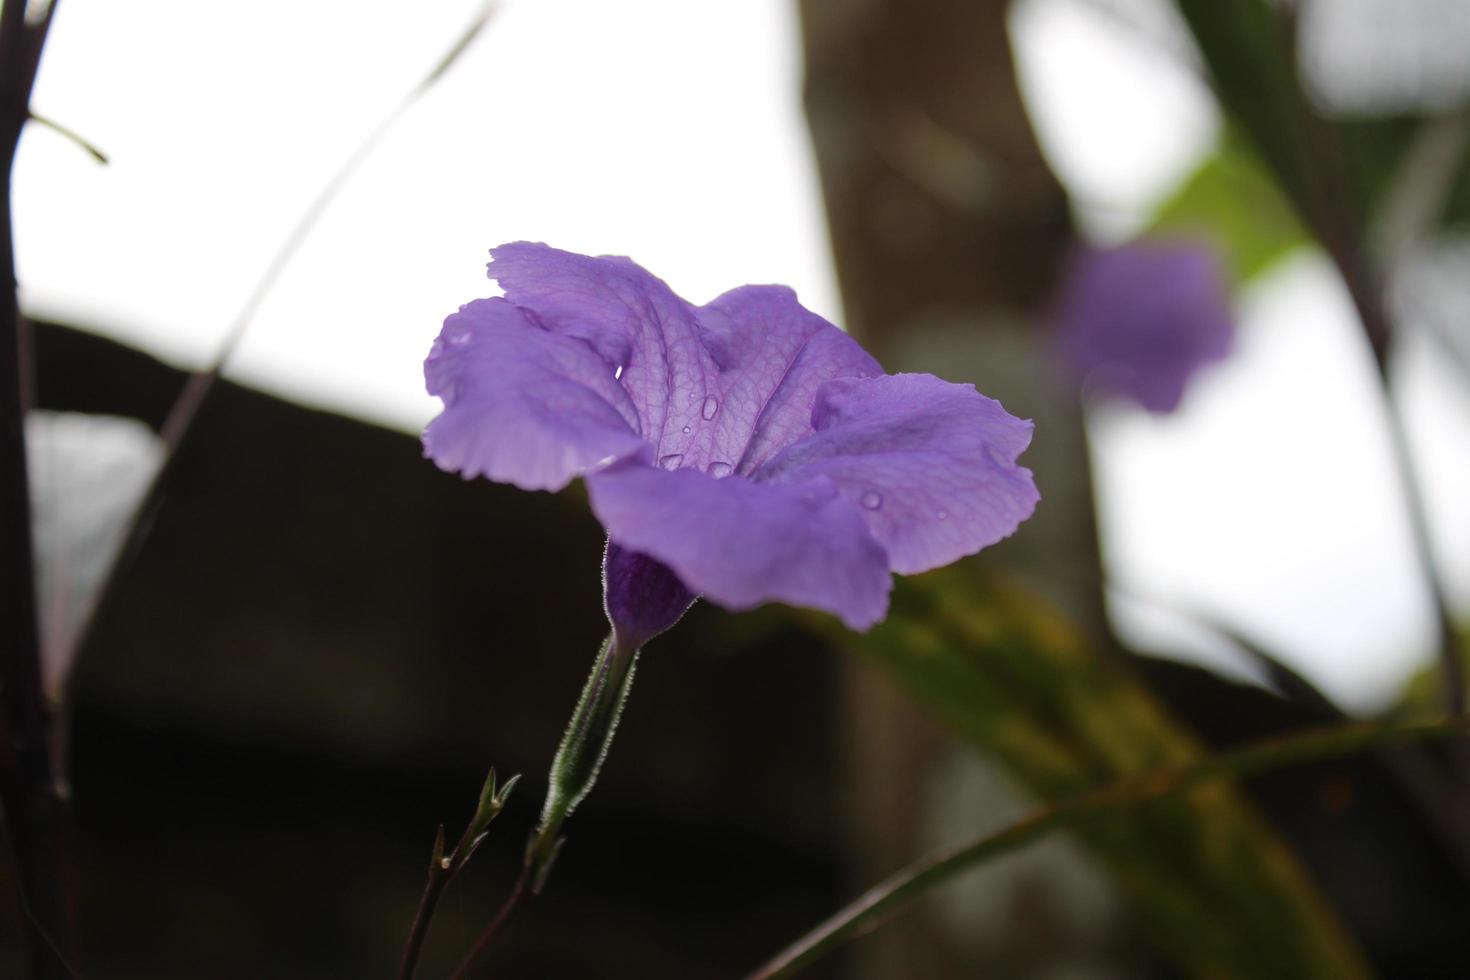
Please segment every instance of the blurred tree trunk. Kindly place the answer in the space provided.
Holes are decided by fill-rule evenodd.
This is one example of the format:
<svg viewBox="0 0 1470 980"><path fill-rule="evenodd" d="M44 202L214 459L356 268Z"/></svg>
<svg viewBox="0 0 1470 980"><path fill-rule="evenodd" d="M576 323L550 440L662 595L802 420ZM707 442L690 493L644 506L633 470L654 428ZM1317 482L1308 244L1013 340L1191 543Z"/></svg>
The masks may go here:
<svg viewBox="0 0 1470 980"><path fill-rule="evenodd" d="M1072 232L1065 194L1044 161L1022 103L1009 44L1006 0L800 0L807 66L805 101L817 155L848 326L889 369L930 371L953 381L969 381L1036 425L1035 443L1022 460L1034 470L1043 498L1036 515L1015 537L986 553L987 558L1038 587L1093 630L1105 630L1087 455L1078 404L1055 380L1046 353L1043 316L1054 267ZM928 779L948 744L885 678L856 665L848 668L842 736L846 740L856 887L910 860L920 846ZM858 977L944 976L962 972L964 958L932 925L883 930L860 947Z"/></svg>

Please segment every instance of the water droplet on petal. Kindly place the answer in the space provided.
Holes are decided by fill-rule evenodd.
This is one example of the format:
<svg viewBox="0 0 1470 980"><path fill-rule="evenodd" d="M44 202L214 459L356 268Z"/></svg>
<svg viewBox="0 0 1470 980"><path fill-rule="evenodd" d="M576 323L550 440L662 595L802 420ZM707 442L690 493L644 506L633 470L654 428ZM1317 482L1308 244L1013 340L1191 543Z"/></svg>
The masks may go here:
<svg viewBox="0 0 1470 980"><path fill-rule="evenodd" d="M709 420L715 416L719 407L719 400L713 396L708 396L703 403L701 414L704 419Z"/></svg>
<svg viewBox="0 0 1470 980"><path fill-rule="evenodd" d="M666 470L673 470L677 468L682 461L682 454L668 454L659 459L659 466Z"/></svg>
<svg viewBox="0 0 1470 980"><path fill-rule="evenodd" d="M682 427L682 432L685 434L689 434L692 432L692 428L689 424Z"/></svg>
<svg viewBox="0 0 1470 980"><path fill-rule="evenodd" d="M615 368L614 375L615 380L620 380L624 370L624 365L619 365Z"/></svg>
<svg viewBox="0 0 1470 980"><path fill-rule="evenodd" d="M728 475L732 472L733 468L729 462L723 461L714 461L709 464L708 469L708 473L715 478L720 478Z"/></svg>
<svg viewBox="0 0 1470 980"><path fill-rule="evenodd" d="M871 510L875 510L881 507L883 499L879 493L872 491L868 491L861 496L860 502L863 507Z"/></svg>
<svg viewBox="0 0 1470 980"><path fill-rule="evenodd" d="M947 519L949 515L947 511L941 509L936 512L936 518L942 521Z"/></svg>

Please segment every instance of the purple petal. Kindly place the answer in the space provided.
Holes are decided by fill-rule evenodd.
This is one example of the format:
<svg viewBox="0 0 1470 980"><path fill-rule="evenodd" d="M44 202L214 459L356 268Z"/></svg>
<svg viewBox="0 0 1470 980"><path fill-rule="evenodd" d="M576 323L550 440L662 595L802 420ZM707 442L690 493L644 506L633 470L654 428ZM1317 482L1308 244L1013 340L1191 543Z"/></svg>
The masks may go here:
<svg viewBox="0 0 1470 980"><path fill-rule="evenodd" d="M718 369L701 341L694 308L673 293L667 285L626 258L581 256L533 243L519 242L494 248L488 274L499 282L508 301L532 311L534 318L555 334L583 339L616 371L641 421L641 431L661 459L684 451L670 444L684 441L683 428L700 423L703 400Z"/></svg>
<svg viewBox="0 0 1470 980"><path fill-rule="evenodd" d="M1030 443L1032 424L1009 415L999 403L978 393L972 386L947 383L929 374L900 375L830 381L819 390L812 415L815 434L788 448L752 476L779 484L825 477L851 502L888 555L891 569L908 575L944 565L1009 536L1033 511L1039 498L1030 471L1016 464L1016 458Z"/></svg>
<svg viewBox="0 0 1470 980"><path fill-rule="evenodd" d="M1080 249L1069 265L1058 303L1058 348L1066 366L1079 383L1130 398L1149 411L1162 414L1176 410L1191 379L1203 366L1226 357L1232 346L1233 325L1225 274L1214 251L1203 243L1151 241L1107 249Z"/></svg>
<svg viewBox="0 0 1470 980"><path fill-rule="evenodd" d="M623 547L610 539L605 550L603 569L605 611L613 628L615 642L624 650L639 650L651 639L674 625L695 600L695 596L666 565L646 555Z"/></svg>
<svg viewBox="0 0 1470 980"><path fill-rule="evenodd" d="M425 453L441 467L469 478L480 475L527 489L560 489L574 477L605 461L647 454L634 407L606 363L585 341L543 330L520 309L500 298L474 301L448 318L424 365L428 392L443 399L444 411L425 429Z"/></svg>
<svg viewBox="0 0 1470 980"><path fill-rule="evenodd" d="M749 474L785 446L812 433L811 406L821 384L837 378L881 375L881 366L849 336L824 319L801 306L793 290L778 286L746 286L727 292L699 310L705 340L721 369L710 418L709 462L732 465L737 474Z"/></svg>
<svg viewBox="0 0 1470 980"><path fill-rule="evenodd" d="M771 600L832 611L853 629L866 629L884 616L891 584L887 557L855 509L830 482L820 478L781 485L763 485L739 478L717 479L693 470L668 471L627 462L594 473L586 479L593 508L615 542L664 562L687 587L730 609L747 609Z"/></svg>
<svg viewBox="0 0 1470 980"><path fill-rule="evenodd" d="M693 468L719 475L750 472L788 443L811 433L810 407L819 385L836 377L880 375L880 365L840 329L798 304L794 292L784 287L744 286L697 309L675 295L666 284L625 258L580 256L528 242L494 248L489 269L511 302L524 307L551 331L584 339L617 369L657 460L667 468Z"/></svg>

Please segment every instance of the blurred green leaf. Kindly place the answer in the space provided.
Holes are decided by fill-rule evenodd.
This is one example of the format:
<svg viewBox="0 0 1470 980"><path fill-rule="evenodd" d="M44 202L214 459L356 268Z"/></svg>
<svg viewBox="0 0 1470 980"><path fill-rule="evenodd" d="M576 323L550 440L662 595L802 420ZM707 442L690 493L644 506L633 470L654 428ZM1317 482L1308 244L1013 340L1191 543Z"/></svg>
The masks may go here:
<svg viewBox="0 0 1470 980"><path fill-rule="evenodd" d="M1290 6L1263 0L1176 0L1200 50L1215 93L1230 120L1235 142L1254 150L1258 173L1280 189L1279 200L1290 202L1299 223L1330 249L1363 248L1363 234L1392 196L1396 183L1420 178L1413 167L1406 167L1420 138L1451 117L1390 116L1343 119L1326 119L1305 95L1296 59L1294 14ZM1436 224L1442 231L1470 227L1470 159L1451 160L1442 207L1436 209ZM1233 222L1275 224L1276 209L1248 210L1268 200L1252 195L1259 189L1249 188L1238 199L1241 207ZM1213 210L1208 216L1227 235L1235 233L1230 217Z"/></svg>
<svg viewBox="0 0 1470 980"><path fill-rule="evenodd" d="M1208 757L1188 768L1153 770L1035 809L1019 819L957 847L913 864L884 880L795 941L750 975L748 980L783 980L799 973L846 942L871 929L939 885L1061 829L1074 828L1108 810L1140 808L1213 780L1268 771L1303 762L1342 756L1423 739L1462 737L1470 727L1470 719L1451 718L1417 722L1343 722L1272 738Z"/></svg>
<svg viewBox="0 0 1470 980"><path fill-rule="evenodd" d="M1294 16L1288 7L1266 0L1177 0L1177 5L1198 46L1217 97L1237 130L1252 144L1302 218L1321 237L1330 237L1346 230L1331 222L1348 217L1333 205L1343 191L1335 174L1323 174L1317 165L1323 128L1303 96L1294 47Z"/></svg>
<svg viewBox="0 0 1470 980"><path fill-rule="evenodd" d="M1237 286L1258 275L1299 246L1310 244L1312 239L1302 227L1292 207L1250 147L1240 137L1227 135L1215 153L1206 158L1160 206L1148 231L1160 236L1183 235L1208 239L1219 250Z"/></svg>
<svg viewBox="0 0 1470 980"><path fill-rule="evenodd" d="M1200 745L1131 676L1104 658L1060 614L1036 598L997 583L968 562L899 582L887 623L864 636L847 636L846 644L891 674L928 713L950 726L969 746L1002 765L1020 785L1046 801L1061 800L1139 772L1190 766L1204 757ZM1145 915L1163 946L1196 976L1343 980L1370 975L1360 952L1288 848L1233 785L1215 782L1137 810L1094 814L1075 832L1111 869Z"/></svg>

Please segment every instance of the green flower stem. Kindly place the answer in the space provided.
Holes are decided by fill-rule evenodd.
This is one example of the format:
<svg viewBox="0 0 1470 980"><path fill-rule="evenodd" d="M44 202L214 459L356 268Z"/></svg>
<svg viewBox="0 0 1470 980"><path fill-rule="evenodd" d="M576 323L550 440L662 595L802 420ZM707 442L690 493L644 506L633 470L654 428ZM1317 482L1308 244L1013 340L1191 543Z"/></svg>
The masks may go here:
<svg viewBox="0 0 1470 980"><path fill-rule="evenodd" d="M501 907L450 976L450 980L462 980L524 900L541 893L563 843L561 826L592 789L609 749L633 682L639 650L620 649L612 635L601 646L552 763L547 792L539 824L528 842L522 869Z"/></svg>
<svg viewBox="0 0 1470 980"><path fill-rule="evenodd" d="M638 651L621 650L611 634L600 650L552 763L547 794L537 829L528 847L526 859L532 870L531 891L540 893L563 840L560 831L563 823L590 792L605 759L633 681Z"/></svg>
<svg viewBox="0 0 1470 980"><path fill-rule="evenodd" d="M1341 725L1263 741L1205 759L1196 765L1141 774L1036 810L1012 824L894 874L819 925L748 976L747 980L774 980L791 977L847 941L873 928L931 889L993 857L1009 853L1052 832L1069 827L1100 813L1123 809L1177 794L1209 781L1242 776L1296 764L1424 738L1445 738L1470 732L1470 719L1453 718L1429 723L1365 723Z"/></svg>

